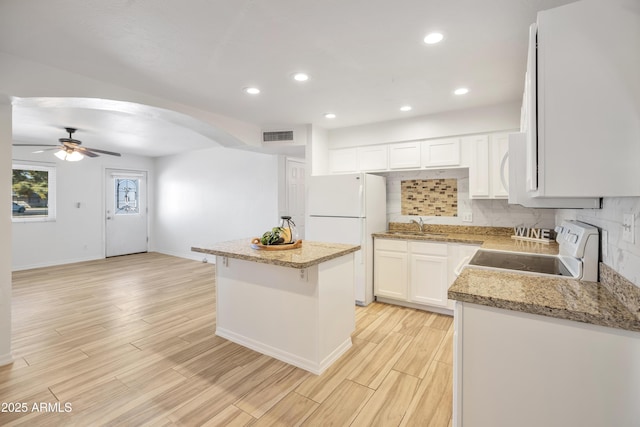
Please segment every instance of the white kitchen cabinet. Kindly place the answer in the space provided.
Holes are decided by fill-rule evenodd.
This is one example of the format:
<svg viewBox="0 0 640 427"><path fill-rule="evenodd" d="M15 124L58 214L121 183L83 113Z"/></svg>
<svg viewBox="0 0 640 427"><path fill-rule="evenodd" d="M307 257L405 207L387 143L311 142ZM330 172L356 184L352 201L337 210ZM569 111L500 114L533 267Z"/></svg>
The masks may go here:
<svg viewBox="0 0 640 427"><path fill-rule="evenodd" d="M508 191L505 185L508 174L508 133L501 133L490 135L477 135L464 138L464 143L471 148L471 162L469 166L469 194L472 199L487 199L508 198Z"/></svg>
<svg viewBox="0 0 640 427"><path fill-rule="evenodd" d="M457 276L453 272L464 258L472 256L480 246L474 245L416 240L381 239L376 237L374 244L374 294L381 301L406 305L416 308L423 308L444 313L452 313L454 301L448 300L446 292Z"/></svg>
<svg viewBox="0 0 640 427"><path fill-rule="evenodd" d="M422 141L421 150L421 163L422 167L429 168L439 167L460 166L460 138L446 138L444 139Z"/></svg>
<svg viewBox="0 0 640 427"><path fill-rule="evenodd" d="M490 198L489 167L489 139L487 135L476 135L463 138L470 148L472 154L471 159L471 163L469 167L469 190L470 198Z"/></svg>
<svg viewBox="0 0 640 427"><path fill-rule="evenodd" d="M391 239L375 239L374 266L374 292L376 296L386 297L403 300L407 300L407 241Z"/></svg>
<svg viewBox="0 0 640 427"><path fill-rule="evenodd" d="M598 427L605 426L636 426L640 417L638 398L640 394L640 371L637 367L640 356L640 333L463 302L456 302L454 320L454 426L517 426L521 427L560 426Z"/></svg>
<svg viewBox="0 0 640 427"><path fill-rule="evenodd" d="M420 168L421 162L421 142L409 142L407 143L395 143L389 145L389 169L416 169Z"/></svg>
<svg viewBox="0 0 640 427"><path fill-rule="evenodd" d="M447 307L447 297L448 281L447 270L448 266L447 257L447 243L440 243L411 241L409 244L409 301L413 302L442 307Z"/></svg>
<svg viewBox="0 0 640 427"><path fill-rule="evenodd" d="M359 147L357 149L357 154L358 170L362 172L377 171L384 171L388 169L388 145L384 144L385 145L379 145Z"/></svg>
<svg viewBox="0 0 640 427"><path fill-rule="evenodd" d="M358 171L357 152L357 148L347 148L343 149L339 149L329 150L329 170L331 174L342 173L353 173Z"/></svg>

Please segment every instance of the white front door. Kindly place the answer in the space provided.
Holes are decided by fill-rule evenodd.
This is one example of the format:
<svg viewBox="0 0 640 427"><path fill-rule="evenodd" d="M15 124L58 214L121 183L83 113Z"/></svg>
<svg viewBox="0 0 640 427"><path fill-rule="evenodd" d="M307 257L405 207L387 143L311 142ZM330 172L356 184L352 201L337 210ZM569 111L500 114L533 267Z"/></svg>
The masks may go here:
<svg viewBox="0 0 640 427"><path fill-rule="evenodd" d="M287 199L286 215L291 216L296 226L298 233L298 238L305 238L305 162L296 159L286 158L286 177Z"/></svg>
<svg viewBox="0 0 640 427"><path fill-rule="evenodd" d="M106 169L105 183L106 187L106 257L130 254L143 252L147 252L148 239L147 228L147 217L146 172Z"/></svg>

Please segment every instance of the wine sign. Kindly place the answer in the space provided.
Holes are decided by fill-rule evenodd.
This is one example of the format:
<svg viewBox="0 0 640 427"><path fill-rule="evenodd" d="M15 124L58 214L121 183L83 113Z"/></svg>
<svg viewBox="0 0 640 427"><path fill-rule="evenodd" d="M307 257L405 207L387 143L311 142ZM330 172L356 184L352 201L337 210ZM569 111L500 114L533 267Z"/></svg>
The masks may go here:
<svg viewBox="0 0 640 427"><path fill-rule="evenodd" d="M549 243L555 238L553 230L547 229L536 228L522 227L514 227L514 235L511 235L512 239L545 243Z"/></svg>

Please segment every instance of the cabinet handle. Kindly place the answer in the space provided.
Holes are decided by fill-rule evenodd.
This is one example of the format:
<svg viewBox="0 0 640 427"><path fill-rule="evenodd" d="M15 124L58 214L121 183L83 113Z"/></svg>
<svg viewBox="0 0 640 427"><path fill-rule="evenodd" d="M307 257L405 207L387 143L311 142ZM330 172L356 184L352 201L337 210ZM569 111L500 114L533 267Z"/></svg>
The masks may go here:
<svg viewBox="0 0 640 427"><path fill-rule="evenodd" d="M503 186L507 193L509 192L509 184L506 179L505 174L505 169L506 163L508 159L508 152L506 152L503 157L501 162L500 173L500 178Z"/></svg>

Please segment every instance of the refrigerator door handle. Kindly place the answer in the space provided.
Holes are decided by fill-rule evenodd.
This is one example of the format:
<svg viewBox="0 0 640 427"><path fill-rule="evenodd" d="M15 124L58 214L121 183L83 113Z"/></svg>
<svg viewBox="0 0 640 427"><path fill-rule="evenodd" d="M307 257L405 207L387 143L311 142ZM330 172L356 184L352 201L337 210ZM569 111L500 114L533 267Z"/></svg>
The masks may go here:
<svg viewBox="0 0 640 427"><path fill-rule="evenodd" d="M360 225L360 230L361 234L360 243L361 247L360 252L361 250L360 264L365 264L366 259L366 255L364 252L366 249L366 245L371 244L366 240L367 238L366 222L366 218L361 218Z"/></svg>
<svg viewBox="0 0 640 427"><path fill-rule="evenodd" d="M360 215L361 217L365 216L365 209L364 190L364 186L362 180L359 186L359 193L358 195L360 203Z"/></svg>

